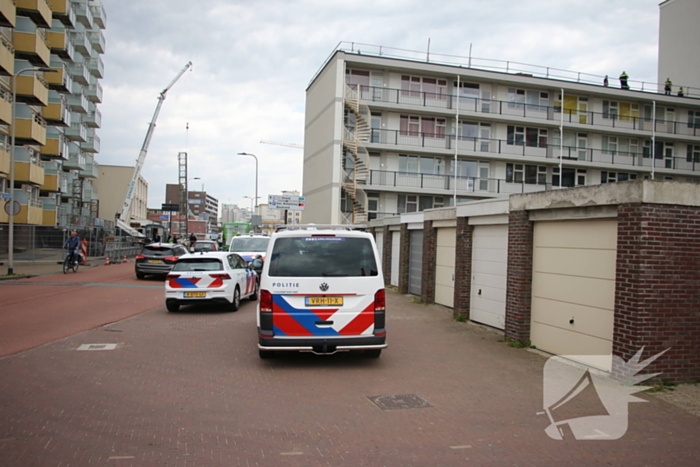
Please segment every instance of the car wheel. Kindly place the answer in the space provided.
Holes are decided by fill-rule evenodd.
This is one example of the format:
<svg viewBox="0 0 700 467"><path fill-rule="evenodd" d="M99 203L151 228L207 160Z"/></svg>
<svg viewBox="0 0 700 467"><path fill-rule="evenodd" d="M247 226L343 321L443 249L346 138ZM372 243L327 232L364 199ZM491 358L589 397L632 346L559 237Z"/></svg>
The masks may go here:
<svg viewBox="0 0 700 467"><path fill-rule="evenodd" d="M379 358L381 354L382 349L368 349L364 351L364 355L368 358Z"/></svg>
<svg viewBox="0 0 700 467"><path fill-rule="evenodd" d="M256 279L255 289L253 293L249 296L249 300L252 301L257 301L258 299L259 284L257 280Z"/></svg>
<svg viewBox="0 0 700 467"><path fill-rule="evenodd" d="M238 311L238 310L240 306L240 291L238 287L236 287L234 291L232 304L231 302L228 309L233 312Z"/></svg>
<svg viewBox="0 0 700 467"><path fill-rule="evenodd" d="M169 312L176 312L179 310L180 306L180 304L176 302L166 302L166 307Z"/></svg>
<svg viewBox="0 0 700 467"><path fill-rule="evenodd" d="M136 277L137 279L142 280L144 279L146 275L142 272L140 271L136 271Z"/></svg>
<svg viewBox="0 0 700 467"><path fill-rule="evenodd" d="M259 357L262 359L269 359L273 357L274 357L274 351L264 350L259 350Z"/></svg>

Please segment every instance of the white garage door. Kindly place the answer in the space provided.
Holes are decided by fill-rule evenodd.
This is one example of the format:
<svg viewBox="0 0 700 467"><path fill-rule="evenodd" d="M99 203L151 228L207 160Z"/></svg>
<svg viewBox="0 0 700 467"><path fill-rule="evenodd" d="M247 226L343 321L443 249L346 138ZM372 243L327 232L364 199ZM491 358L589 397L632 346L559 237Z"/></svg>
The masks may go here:
<svg viewBox="0 0 700 467"><path fill-rule="evenodd" d="M507 269L508 225L476 225L473 230L472 263L471 301L470 316L471 320L500 329L505 329L505 314Z"/></svg>
<svg viewBox="0 0 700 467"><path fill-rule="evenodd" d="M448 307L453 307L454 301L454 285L455 263L456 228L439 228L437 232L436 259L436 267L435 302Z"/></svg>
<svg viewBox="0 0 700 467"><path fill-rule="evenodd" d="M400 256L400 232L396 231L392 233L391 267L390 284L397 287L398 287L399 283Z"/></svg>
<svg viewBox="0 0 700 467"><path fill-rule="evenodd" d="M561 355L587 355L596 357L579 359L585 363L607 370L611 368L611 363L614 311L617 223L615 219L542 222L535 223L533 242L533 270L531 318L531 336L532 344L545 351Z"/></svg>
<svg viewBox="0 0 700 467"><path fill-rule="evenodd" d="M383 257L383 243L384 233L382 232L377 232L376 235L376 239L375 239L378 252L380 260L380 262Z"/></svg>
<svg viewBox="0 0 700 467"><path fill-rule="evenodd" d="M422 287L423 246L424 231L420 230L414 230L409 232L410 240L408 293L420 296Z"/></svg>

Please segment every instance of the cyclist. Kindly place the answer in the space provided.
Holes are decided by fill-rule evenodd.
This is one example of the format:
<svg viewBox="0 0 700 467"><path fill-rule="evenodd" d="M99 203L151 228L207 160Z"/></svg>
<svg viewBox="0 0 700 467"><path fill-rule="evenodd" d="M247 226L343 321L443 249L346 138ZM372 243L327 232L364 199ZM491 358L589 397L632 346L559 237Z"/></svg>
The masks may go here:
<svg viewBox="0 0 700 467"><path fill-rule="evenodd" d="M68 254L70 258L70 264L76 264L79 260L79 252L81 245L81 240L78 236L76 230L72 230L68 239L64 243L63 248L68 248L69 252Z"/></svg>

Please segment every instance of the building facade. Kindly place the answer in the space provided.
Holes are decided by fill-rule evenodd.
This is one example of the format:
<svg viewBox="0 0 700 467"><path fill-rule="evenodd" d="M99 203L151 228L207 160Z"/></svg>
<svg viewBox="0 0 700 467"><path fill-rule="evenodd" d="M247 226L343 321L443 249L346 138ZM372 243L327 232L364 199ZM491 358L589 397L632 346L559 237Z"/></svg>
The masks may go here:
<svg viewBox="0 0 700 467"><path fill-rule="evenodd" d="M105 10L99 0L19 0L15 1L3 0L0 4L0 123L0 191L7 194L12 188L14 197L22 207L14 222L20 224L74 226L99 225L97 191L93 184L98 175L98 165L95 161L100 142L96 132L102 122L97 106L101 101L103 92L98 81L103 77L104 66L100 56L105 50L104 30L106 21ZM9 157L13 119L15 123L14 169L15 173L14 187L10 186ZM12 94L12 80L16 81L16 99L13 116ZM37 68L53 68L56 72L29 71ZM7 214L0 216L0 222L7 222Z"/></svg>
<svg viewBox="0 0 700 467"><path fill-rule="evenodd" d="M194 216L206 222L207 232L214 230L218 230L218 211L219 201L205 191L190 191L187 193L189 213ZM182 186L178 184L166 184L165 203L170 204L180 204L180 199Z"/></svg>
<svg viewBox="0 0 700 467"><path fill-rule="evenodd" d="M99 206L99 218L107 220L114 220L117 214L121 213L127 190L133 175L134 167L107 165L99 165L98 177L94 182L94 186L98 189L101 194ZM134 192L130 214L132 219L138 219L142 220L148 218L147 206L148 202L148 184L143 176L139 176Z"/></svg>
<svg viewBox="0 0 700 467"><path fill-rule="evenodd" d="M700 101L656 92L647 92L634 85L628 90L603 85L602 77L583 82L575 73L563 80L546 77L550 70L540 67L536 73L489 71L466 61L463 66L447 65L416 58L395 58L378 48L376 55L366 48L361 51L339 48L326 62L307 88L303 191L306 198L305 222L324 223L363 222L381 217L447 206L463 201L484 199L514 194L640 178L700 182Z"/></svg>
<svg viewBox="0 0 700 467"><path fill-rule="evenodd" d="M700 52L694 47L690 47L691 44L695 45L700 43L700 32L695 26L700 15L700 3L695 0L664 0L659 6L658 82L663 84L668 77L673 83L671 93L676 95L680 87L684 88L685 96L700 97L700 70L697 65Z"/></svg>

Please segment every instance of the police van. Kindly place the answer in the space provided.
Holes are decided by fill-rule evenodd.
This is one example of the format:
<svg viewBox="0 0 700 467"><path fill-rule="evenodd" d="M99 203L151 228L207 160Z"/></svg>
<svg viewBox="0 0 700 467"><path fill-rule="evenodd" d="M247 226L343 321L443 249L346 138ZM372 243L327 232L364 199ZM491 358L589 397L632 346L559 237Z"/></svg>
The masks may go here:
<svg viewBox="0 0 700 467"><path fill-rule="evenodd" d="M259 340L259 354L261 358L271 357L277 351L309 352L324 355L353 350L363 350L367 356L377 358L386 347L385 310L385 289L380 259L373 236L369 233L358 230L358 225L293 225L271 236L261 276L257 321Z"/></svg>

